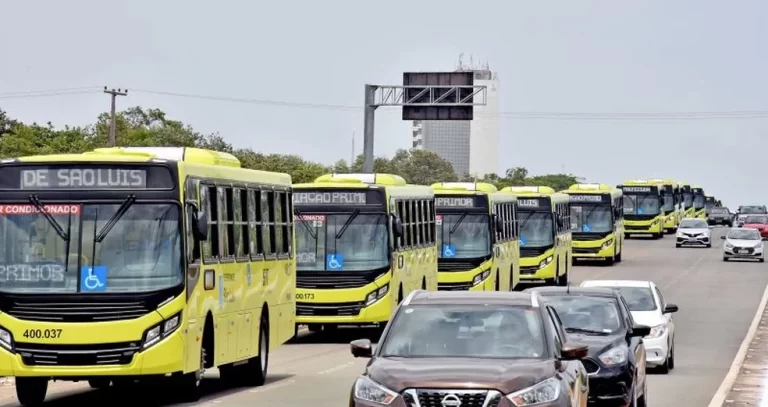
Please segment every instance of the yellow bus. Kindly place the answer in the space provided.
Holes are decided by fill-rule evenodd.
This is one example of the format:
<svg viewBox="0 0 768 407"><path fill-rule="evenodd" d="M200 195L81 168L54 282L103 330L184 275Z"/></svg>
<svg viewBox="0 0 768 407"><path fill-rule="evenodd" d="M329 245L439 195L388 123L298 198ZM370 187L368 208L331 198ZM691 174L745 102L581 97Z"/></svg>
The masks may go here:
<svg viewBox="0 0 768 407"><path fill-rule="evenodd" d="M16 392L21 405L38 405L44 401L49 380L88 380L93 388L170 375L176 386L175 393L186 400L197 400L203 371L218 366L224 380L237 379L256 386L265 383L269 351L293 337L295 274L291 204L291 180L290 175L242 169L238 160L230 154L191 148L107 148L81 154L25 157L0 163L0 269L0 376L16 376Z"/></svg>
<svg viewBox="0 0 768 407"><path fill-rule="evenodd" d="M572 237L570 228L569 209L569 198L567 194L556 193L554 189L544 186L526 186L522 187L504 187L501 192L510 192L517 195L519 234L519 241L521 262L520 283L544 283L565 286L568 282L568 277L572 264Z"/></svg>
<svg viewBox="0 0 768 407"><path fill-rule="evenodd" d="M658 239L664 237L664 222L667 216L663 206L662 186L654 184L646 180L630 180L616 187L622 190L623 196L624 231L626 237L636 234L649 234Z"/></svg>
<svg viewBox="0 0 768 407"><path fill-rule="evenodd" d="M438 281L434 193L431 187L410 185L400 176L387 174L327 174L317 178L314 182L294 185L294 212L297 222L297 279L296 306L297 324L307 325L310 331L328 330L343 325L357 326L374 325L384 326L395 308L409 293L417 289L437 290Z"/></svg>
<svg viewBox="0 0 768 407"><path fill-rule="evenodd" d="M715 196L710 195L706 195L705 198L705 214L708 218L710 212L712 208L719 206L718 201Z"/></svg>
<svg viewBox="0 0 768 407"><path fill-rule="evenodd" d="M624 235L622 196L621 191L606 184L574 184L563 192L569 195L570 205L570 222L573 241L572 245L573 259L602 259L610 265L622 261Z"/></svg>
<svg viewBox="0 0 768 407"><path fill-rule="evenodd" d="M683 216L682 199L682 191L680 186L676 181L667 179L650 179L648 182L662 186L663 208L666 214L666 217L664 221L664 228L666 233L675 233Z"/></svg>
<svg viewBox="0 0 768 407"><path fill-rule="evenodd" d="M706 195L703 189L697 185L693 185L691 189L693 196L693 206L694 212L693 217L700 219L705 220L707 219L705 207L706 205Z"/></svg>
<svg viewBox="0 0 768 407"><path fill-rule="evenodd" d="M691 185L685 182L680 182L680 187L683 200L682 210L683 210L682 218L691 218L695 217L694 203L693 205L694 198L692 190Z"/></svg>
<svg viewBox="0 0 768 407"><path fill-rule="evenodd" d="M515 227L517 197L511 193L499 192L494 185L487 183L457 182L434 183L435 198L438 252L438 269L439 273L438 290L503 291L512 291L519 281L520 262L517 233Z"/></svg>

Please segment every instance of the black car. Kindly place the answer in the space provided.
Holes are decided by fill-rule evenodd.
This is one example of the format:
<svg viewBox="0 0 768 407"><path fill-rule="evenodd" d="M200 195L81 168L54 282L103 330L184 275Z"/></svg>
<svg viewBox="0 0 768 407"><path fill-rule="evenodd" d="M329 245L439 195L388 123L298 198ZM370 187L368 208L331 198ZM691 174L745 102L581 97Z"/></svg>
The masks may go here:
<svg viewBox="0 0 768 407"><path fill-rule="evenodd" d="M375 352L369 339L361 339L351 343L352 354L356 357L370 358L364 373L353 383L349 407L369 407L386 405L390 407L469 407L473 406L496 407L535 406L558 407L581 407L587 401L589 389L587 372L581 361L588 353L587 345L565 342L566 334L553 307L546 304L536 293L506 292L430 292L418 290L406 297L396 310L384 331Z"/></svg>
<svg viewBox="0 0 768 407"><path fill-rule="evenodd" d="M734 218L727 207L713 207L709 212L707 219L707 223L710 225L727 225L728 227L732 227Z"/></svg>
<svg viewBox="0 0 768 407"><path fill-rule="evenodd" d="M561 319L570 340L588 344L590 353L582 361L588 372L590 389L589 399L590 405L611 406L633 406L646 407L647 392L646 371L646 356L642 338L650 334L651 327L634 324L628 305L618 291L606 288L538 287L528 290L540 293L546 302L554 307Z"/></svg>

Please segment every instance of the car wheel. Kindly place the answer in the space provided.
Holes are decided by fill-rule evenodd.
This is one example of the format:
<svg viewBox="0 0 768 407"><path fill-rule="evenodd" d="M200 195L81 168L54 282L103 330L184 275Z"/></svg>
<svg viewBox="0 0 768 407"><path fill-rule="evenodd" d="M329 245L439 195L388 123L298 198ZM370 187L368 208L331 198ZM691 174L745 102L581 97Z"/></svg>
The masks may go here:
<svg viewBox="0 0 768 407"><path fill-rule="evenodd" d="M764 258L760 258L759 261L759 262L763 262L766 260Z"/></svg>
<svg viewBox="0 0 768 407"><path fill-rule="evenodd" d="M727 257L723 257L723 261L725 262L729 261L729 258Z"/></svg>
<svg viewBox="0 0 768 407"><path fill-rule="evenodd" d="M707 243L706 248L711 248L712 246L711 242L710 244L708 244Z"/></svg>
<svg viewBox="0 0 768 407"><path fill-rule="evenodd" d="M682 245L680 244L676 244L675 247L677 248L681 248Z"/></svg>
<svg viewBox="0 0 768 407"><path fill-rule="evenodd" d="M669 354L667 363L670 370L674 369L675 363L675 350L674 339L673 339Z"/></svg>
<svg viewBox="0 0 768 407"><path fill-rule="evenodd" d="M662 365L658 367L658 369L659 373L664 374L668 374L670 369L669 364L669 359L667 359Z"/></svg>

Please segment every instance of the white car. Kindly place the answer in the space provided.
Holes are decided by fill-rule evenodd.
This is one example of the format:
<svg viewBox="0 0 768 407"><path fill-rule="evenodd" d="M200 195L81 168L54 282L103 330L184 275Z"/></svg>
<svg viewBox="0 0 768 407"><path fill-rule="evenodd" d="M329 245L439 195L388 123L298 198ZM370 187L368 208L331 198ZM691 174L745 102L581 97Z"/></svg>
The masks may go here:
<svg viewBox="0 0 768 407"><path fill-rule="evenodd" d="M678 249L683 246L704 246L708 248L712 246L711 237L711 231L712 227L704 220L693 218L685 218L681 220L676 233L676 241L675 245Z"/></svg>
<svg viewBox="0 0 768 407"><path fill-rule="evenodd" d="M723 261L727 261L733 258L748 259L757 259L761 262L764 262L764 248L763 239L758 230L749 228L731 228L726 236L720 237L725 241L723 245Z"/></svg>
<svg viewBox="0 0 768 407"><path fill-rule="evenodd" d="M651 333L643 339L646 355L646 366L659 369L662 373L667 373L675 366L675 327L672 314L678 311L677 305L666 303L658 287L652 281L618 280L588 280L581 283L581 287L605 287L619 290L629 307L635 324L651 326Z"/></svg>

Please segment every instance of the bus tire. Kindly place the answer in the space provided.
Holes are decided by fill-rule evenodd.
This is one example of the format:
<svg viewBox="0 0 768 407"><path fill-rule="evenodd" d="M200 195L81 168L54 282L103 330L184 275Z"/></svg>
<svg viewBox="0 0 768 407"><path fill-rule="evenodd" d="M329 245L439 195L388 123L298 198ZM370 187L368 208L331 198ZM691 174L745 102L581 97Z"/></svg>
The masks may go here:
<svg viewBox="0 0 768 407"><path fill-rule="evenodd" d="M112 381L108 379L99 378L95 379L92 379L88 380L88 383L91 388L96 389L102 389L107 388L110 386L111 382Z"/></svg>
<svg viewBox="0 0 768 407"><path fill-rule="evenodd" d="M17 399L21 405L26 407L39 406L43 404L47 394L48 384L48 378L32 377L17 377L15 383Z"/></svg>
<svg viewBox="0 0 768 407"><path fill-rule="evenodd" d="M495 290L496 292L500 291L500 274L498 269L497 268L495 275Z"/></svg>
<svg viewBox="0 0 768 407"><path fill-rule="evenodd" d="M215 366L213 360L215 351L214 342L214 329L212 317L209 313L206 319L203 331L200 353L200 364L199 368L192 372L176 377L176 385L180 399L185 402L194 402L199 401L202 395L200 387L206 368ZM208 360L210 354L211 361Z"/></svg>
<svg viewBox="0 0 768 407"><path fill-rule="evenodd" d="M619 250L618 254L616 254L615 258L615 262L620 263L622 260L623 247L622 246Z"/></svg>
<svg viewBox="0 0 768 407"><path fill-rule="evenodd" d="M422 281L421 289L423 290L427 290L426 278L423 278Z"/></svg>
<svg viewBox="0 0 768 407"><path fill-rule="evenodd" d="M246 364L242 366L242 378L245 385L250 386L261 386L266 382L267 376L269 356L269 321L267 315L263 314L260 322L258 346L259 352L258 356L250 358Z"/></svg>

